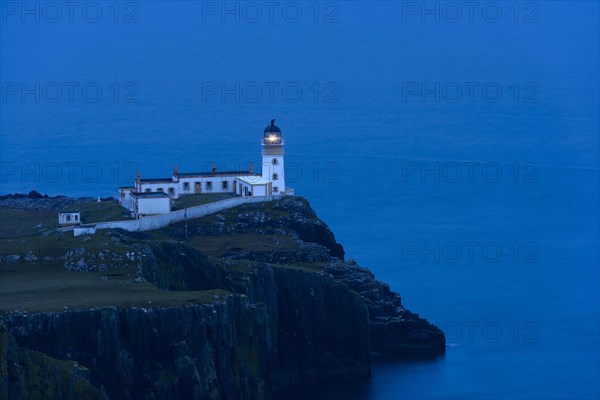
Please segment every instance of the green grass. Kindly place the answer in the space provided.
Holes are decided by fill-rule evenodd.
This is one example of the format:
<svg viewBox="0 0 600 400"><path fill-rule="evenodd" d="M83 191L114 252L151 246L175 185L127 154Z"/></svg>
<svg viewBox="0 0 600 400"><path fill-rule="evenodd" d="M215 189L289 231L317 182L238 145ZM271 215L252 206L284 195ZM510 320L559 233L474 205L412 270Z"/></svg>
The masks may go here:
<svg viewBox="0 0 600 400"><path fill-rule="evenodd" d="M288 265L286 264L276 264L245 260L227 260L224 265L228 272L239 272L250 271L267 265L273 268L303 270L309 272L322 272L329 264L328 262L308 263L296 263Z"/></svg>
<svg viewBox="0 0 600 400"><path fill-rule="evenodd" d="M29 251L41 260L46 256L57 259L63 255L66 251L79 247L85 247L88 253L94 253L103 250L107 250L117 253L122 253L126 249L120 249L120 247L109 234L109 231L99 231L94 235L86 235L74 237L72 232L60 233L55 231L46 236L40 235L27 237L26 240L13 238L0 240L0 256L19 255L22 259Z"/></svg>
<svg viewBox="0 0 600 400"><path fill-rule="evenodd" d="M223 210L217 213L211 214L200 218L188 219L187 224L190 230L197 228L207 227L212 226L223 221L227 227L236 223L238 215L250 211L265 213L269 220L288 219L294 218L287 212L273 207L273 202L266 202L264 203L257 203L249 205L243 205ZM186 224L186 222L178 222L160 230L153 231L152 235L157 239L169 236L168 232L174 229L182 229Z"/></svg>
<svg viewBox="0 0 600 400"><path fill-rule="evenodd" d="M55 230L58 226L58 211L47 211L27 209L17 209L4 206L0 206L0 239L20 238L40 235L49 231ZM114 201L94 202L88 202L70 206L65 211L81 212L81 219L83 223L92 223L127 219L131 219L129 211L119 205L118 202Z"/></svg>
<svg viewBox="0 0 600 400"><path fill-rule="evenodd" d="M0 312L18 310L31 312L54 311L68 309L80 309L117 306L122 307L157 307L193 304L203 304L222 300L230 293L223 290L193 291L171 291L161 290L148 283L135 283L130 273L118 274L105 274L98 272L69 272L58 266L44 265L29 265L21 267L6 265L0 266Z"/></svg>
<svg viewBox="0 0 600 400"><path fill-rule="evenodd" d="M39 234L52 229L55 229L58 223L58 212L54 211L42 211L34 210L16 209L4 206L0 206L0 238L15 238Z"/></svg>
<svg viewBox="0 0 600 400"><path fill-rule="evenodd" d="M282 202L280 200L266 202L242 205L232 208L224 210L218 213L220 214L230 221L234 221L240 213L248 212L248 209L255 212L261 212L267 214L268 217L272 219L290 217L290 214L286 211L274 207L278 202ZM215 218L215 214L205 217L205 219Z"/></svg>
<svg viewBox="0 0 600 400"><path fill-rule="evenodd" d="M308 263L297 263L286 265L288 264L269 264L273 267L276 268L289 269L293 269L302 270L310 272L318 272L322 271L325 267L329 266L329 262L324 262Z"/></svg>
<svg viewBox="0 0 600 400"><path fill-rule="evenodd" d="M175 200L172 209L177 210L196 206L210 203L221 200L230 199L228 198L239 197L233 193L208 193L206 194L196 194L186 195L179 198Z"/></svg>
<svg viewBox="0 0 600 400"><path fill-rule="evenodd" d="M9 310L38 311L63 310L65 306L71 308L82 308L116 306L141 306L146 307L197 304L216 301L229 293L221 290L201 291L163 291L148 283L137 283L133 280L138 277L137 261L118 261L105 272L72 272L65 269L63 257L67 251L80 247L86 248L85 262L97 263L97 257L100 252L121 256L133 250L133 244L144 244L144 240L173 240L172 229L182 229L185 223L179 223L164 229L144 233L146 239L123 236L109 230L100 230L94 235L74 237L71 232L61 233L55 231L58 213L54 211L25 210L0 207L0 256L18 254L21 258L18 262L0 262L0 312ZM294 250L296 244L292 237L241 232L231 235L217 235L193 236L188 239L189 244L226 265L228 270L233 272L259 268L266 264L245 260L224 260L219 257L231 250L247 250L253 252L269 252L283 248ZM84 223L123 219L128 212L115 201L80 203L79 208ZM176 207L188 207L234 197L234 194L203 194L183 197L177 200ZM289 214L280 208L274 209L274 203L262 203L252 206L252 210L266 213L270 219L289 218ZM210 227L220 221L215 214L205 217L188 221L192 232L195 227ZM221 212L226 225L235 224L240 212L245 212L249 207L241 206ZM277 268L292 268L313 271L320 271L327 263L296 263L292 265L272 265ZM29 251L39 258L35 261L25 261L24 257ZM51 260L43 260L44 256L50 256Z"/></svg>
<svg viewBox="0 0 600 400"><path fill-rule="evenodd" d="M98 265L97 255L100 251L126 259L124 254L135 250L126 240L116 239L111 231L98 231L95 235L74 237L69 233L59 236L57 231L47 236L40 235L27 237L27 239L0 239L0 256L17 254L22 258L18 262L0 262L0 312L7 311L21 310L30 312L63 310L65 306L69 308L81 309L95 307L121 306L125 307L132 306L147 307L189 304L200 304L221 300L227 292L218 290L206 291L169 291L161 290L151 284L133 282L138 276L137 261L126 261L113 265L107 260L108 272L77 272L65 270L63 256L68 251L78 247L83 247L87 253L82 257L89 263ZM25 261L24 256L31 251L38 259L34 261ZM52 257L52 260L43 260L44 256ZM72 257L75 262L80 257Z"/></svg>
<svg viewBox="0 0 600 400"><path fill-rule="evenodd" d="M194 236L189 239L189 244L208 255L215 257L220 257L232 250L238 251L245 250L255 253L265 253L272 252L278 249L284 248L292 250L297 246L291 237L286 236L246 233L237 233L239 234L214 236Z"/></svg>
<svg viewBox="0 0 600 400"><path fill-rule="evenodd" d="M64 211L80 212L82 222L86 224L91 223L102 222L131 219L130 212L119 204L115 199L110 201L94 202L89 202L70 206Z"/></svg>

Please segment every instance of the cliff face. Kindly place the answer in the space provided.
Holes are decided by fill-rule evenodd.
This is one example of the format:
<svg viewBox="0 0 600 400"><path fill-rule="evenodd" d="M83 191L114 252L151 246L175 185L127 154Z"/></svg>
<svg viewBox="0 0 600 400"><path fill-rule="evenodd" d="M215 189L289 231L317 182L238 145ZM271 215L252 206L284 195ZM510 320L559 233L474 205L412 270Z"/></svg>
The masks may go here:
<svg viewBox="0 0 600 400"><path fill-rule="evenodd" d="M75 362L67 362L51 358L39 352L32 351L17 345L14 337L0 323L0 398L17 400L28 399L80 399L103 400L107 398L104 392L92 387L88 381L89 371Z"/></svg>
<svg viewBox="0 0 600 400"><path fill-rule="evenodd" d="M370 376L370 356L368 314L365 305L357 294L326 276L299 270L287 270L279 268L274 270L279 311L277 345L279 356L277 385L312 381L325 382L335 380L346 380Z"/></svg>
<svg viewBox="0 0 600 400"><path fill-rule="evenodd" d="M377 280L370 270L361 268L354 264L338 262L326 268L325 272L331 274L337 282L344 283L352 290L359 294L368 308L371 342L373 351L406 358L426 358L433 357L445 353L445 336L441 330L424 319L404 308L399 295L391 291L389 285Z"/></svg>
<svg viewBox="0 0 600 400"><path fill-rule="evenodd" d="M259 305L249 305L247 298L231 294L225 301L212 304L161 308L114 308L31 314L10 314L3 319L22 346L37 349L51 356L66 357L89 367L91 371L91 382L97 387L103 386L112 399L149 399L208 398L246 399L266 397L270 389L272 347L267 310Z"/></svg>
<svg viewBox="0 0 600 400"><path fill-rule="evenodd" d="M91 385L104 389L110 398L137 399L207 398L246 399L269 398L272 390L290 384L356 379L370 376L370 352L375 351L402 357L429 357L445 352L445 339L441 330L402 307L400 297L375 278L371 272L343 259L344 251L326 225L318 219L306 201L299 198L287 198L276 202L248 205L189 222L187 236L184 224L176 224L152 235L109 232L106 240L116 243L128 261L125 269L119 258L104 257L105 271L122 273L128 268L136 282L148 282L163 290L182 291L221 289L230 292L225 298L200 304L182 304L166 307L153 303L152 308L108 306L59 312L4 313L0 317L21 346L61 359L74 360L88 368ZM106 243L100 242L97 246L106 250Z"/></svg>
<svg viewBox="0 0 600 400"><path fill-rule="evenodd" d="M5 314L2 318L22 346L35 349L50 356L76 360L90 369L91 383L97 387L103 387L111 398L128 399L210 398L243 399L268 398L272 389L291 383L322 382L370 376L369 326L367 310L359 295L326 275L292 268L270 268L265 266L232 275L228 283L246 295L230 294L224 303L163 308L112 308L28 314L24 313Z"/></svg>
<svg viewBox="0 0 600 400"><path fill-rule="evenodd" d="M166 289L173 286L161 271L166 270L177 282L181 276L194 276L199 264L204 265L200 273L203 279L187 279L185 289L192 290L219 288L246 295L251 304L260 304L268 311L273 342L274 387L303 382L322 382L370 376L369 323L367 309L360 296L343 283L336 282L331 276L320 271L288 266L275 266L264 263L252 263L239 268L217 265L197 250L181 243L163 243L150 245L151 256L142 266L143 277ZM156 265L178 265L178 267L161 268ZM165 254L174 254L174 259L165 258Z"/></svg>
<svg viewBox="0 0 600 400"><path fill-rule="evenodd" d="M274 387L303 382L326 382L334 380L346 380L370 376L370 351L368 313L365 305L360 296L346 286L335 281L328 275L321 272L313 272L298 268L284 267L272 267L265 265L257 268L252 268L230 274L231 289L244 293L253 301L266 305L270 312L274 329L273 334L277 352L275 361Z"/></svg>

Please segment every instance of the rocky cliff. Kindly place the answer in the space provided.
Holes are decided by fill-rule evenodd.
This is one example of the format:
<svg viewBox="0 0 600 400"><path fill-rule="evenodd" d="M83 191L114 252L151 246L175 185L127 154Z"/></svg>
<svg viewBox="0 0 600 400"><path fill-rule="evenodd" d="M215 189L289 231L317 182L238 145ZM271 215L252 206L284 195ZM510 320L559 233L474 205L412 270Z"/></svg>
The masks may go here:
<svg viewBox="0 0 600 400"><path fill-rule="evenodd" d="M4 317L4 323L9 326L20 344L27 348L36 348L50 356L76 360L90 369L92 383L106 390L110 398L121 399L181 398L234 399L264 398L270 389L272 347L267 310L259 305L249 305L247 297L229 295L224 302L203 305L151 308L109 308L32 314L14 313Z"/></svg>
<svg viewBox="0 0 600 400"><path fill-rule="evenodd" d="M107 398L104 392L91 386L88 380L89 371L75 362L69 362L58 360L17 345L14 337L6 329L4 325L0 324L0 398L20 400L29 399L78 399L103 400Z"/></svg>
<svg viewBox="0 0 600 400"><path fill-rule="evenodd" d="M137 234L110 231L91 239L71 238L62 243L64 254L46 262L66 271L78 267L67 276L100 275L100 281L121 291L144 287L143 299L146 306L134 305L96 291L96 283L83 295L95 299L84 302L74 300L61 311L39 309L15 311L4 307L0 318L22 348L38 351L57 359L76 361L89 370L89 387L116 399L150 399L201 398L252 399L269 398L272 390L290 384L356 379L370 376L370 353L376 351L403 357L430 357L444 353L445 341L442 331L402 306L400 297L385 284L376 280L370 271L344 260L344 250L327 226L318 218L305 200L295 197L273 202L247 205L154 232ZM10 366L0 385L15 385L14 368ZM4 257L3 265L14 269L14 258ZM205 296L203 291L219 289L223 295ZM64 288L56 294L67 302ZM168 305L164 299L164 293L170 293ZM51 267L40 264L31 270ZM84 398L63 395L55 398Z"/></svg>

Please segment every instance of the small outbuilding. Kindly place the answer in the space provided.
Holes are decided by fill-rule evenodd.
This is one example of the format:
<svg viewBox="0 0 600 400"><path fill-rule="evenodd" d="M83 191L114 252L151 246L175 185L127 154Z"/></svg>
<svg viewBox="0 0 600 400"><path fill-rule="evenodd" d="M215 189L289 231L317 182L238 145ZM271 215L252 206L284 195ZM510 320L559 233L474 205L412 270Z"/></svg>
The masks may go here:
<svg viewBox="0 0 600 400"><path fill-rule="evenodd" d="M81 224L80 212L59 212L58 219L59 225L77 225Z"/></svg>
<svg viewBox="0 0 600 400"><path fill-rule="evenodd" d="M244 197L249 196L268 196L273 195L272 182L260 176L248 178L249 177L236 177L236 184L237 182L236 193L239 195Z"/></svg>
<svg viewBox="0 0 600 400"><path fill-rule="evenodd" d="M136 217L149 215L164 214L171 212L171 199L165 192L133 192L129 194L134 204L134 216Z"/></svg>

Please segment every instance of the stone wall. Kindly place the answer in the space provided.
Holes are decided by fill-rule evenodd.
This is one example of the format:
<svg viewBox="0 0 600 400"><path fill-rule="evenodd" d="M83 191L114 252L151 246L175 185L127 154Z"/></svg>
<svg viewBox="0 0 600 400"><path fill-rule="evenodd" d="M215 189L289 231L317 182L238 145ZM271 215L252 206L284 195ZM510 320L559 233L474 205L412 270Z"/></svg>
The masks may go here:
<svg viewBox="0 0 600 400"><path fill-rule="evenodd" d="M97 230L102 229L123 229L129 231L144 231L160 229L174 223L184 221L186 210L178 210L169 213L144 217L136 220L130 220L103 222L95 224ZM187 218L190 219L201 217L244 204L253 203L266 202L281 199L281 195L275 196L264 196L236 197L198 206L187 208Z"/></svg>

